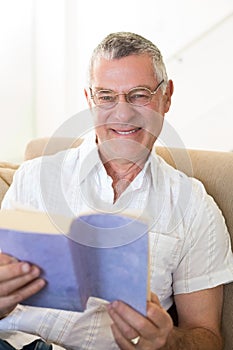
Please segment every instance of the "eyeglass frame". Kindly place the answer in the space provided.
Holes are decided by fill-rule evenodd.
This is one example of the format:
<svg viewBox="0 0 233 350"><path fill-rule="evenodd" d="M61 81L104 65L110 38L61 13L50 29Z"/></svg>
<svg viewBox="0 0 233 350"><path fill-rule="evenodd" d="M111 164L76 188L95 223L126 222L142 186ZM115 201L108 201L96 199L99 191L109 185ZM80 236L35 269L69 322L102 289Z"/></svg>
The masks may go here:
<svg viewBox="0 0 233 350"><path fill-rule="evenodd" d="M134 106L142 107L147 105L151 102L152 96L153 95L155 95L159 88L164 82L164 79L162 79L155 89L156 90L151 91L149 88L140 86L132 88L126 93L115 93L115 92L111 90L103 89L96 91L93 95L92 89L93 88L89 87L90 93L91 98L96 106L101 108L105 108L106 109L115 107L119 102L119 98L118 96L123 95L125 96L127 103L128 103ZM149 92L151 96L150 100L144 104L140 105L130 102L130 101L128 98L129 94L133 91L135 90L139 90L141 89L145 90ZM108 91L113 93L116 99L112 105L110 106L106 106L106 104L96 104L95 99L94 101L95 94L100 92L103 91Z"/></svg>

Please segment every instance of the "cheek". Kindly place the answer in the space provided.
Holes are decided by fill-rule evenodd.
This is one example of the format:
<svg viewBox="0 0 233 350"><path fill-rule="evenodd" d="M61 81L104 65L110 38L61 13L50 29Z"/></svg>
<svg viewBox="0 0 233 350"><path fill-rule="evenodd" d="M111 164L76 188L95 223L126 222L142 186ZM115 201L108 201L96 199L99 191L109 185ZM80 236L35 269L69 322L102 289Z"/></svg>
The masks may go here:
<svg viewBox="0 0 233 350"><path fill-rule="evenodd" d="M161 132L164 120L164 119L163 115L162 115L153 109L149 109L149 107L144 114L144 128L152 138L157 138Z"/></svg>
<svg viewBox="0 0 233 350"><path fill-rule="evenodd" d="M102 110L98 108L95 108L93 111L93 119L95 127L100 127L104 126L107 122L109 116L109 112L106 110Z"/></svg>
<svg viewBox="0 0 233 350"><path fill-rule="evenodd" d="M106 129L104 125L100 125L102 126L95 126L95 130L97 137L99 140L100 141L104 141L102 140L106 139L107 130Z"/></svg>
<svg viewBox="0 0 233 350"><path fill-rule="evenodd" d="M164 116L165 112L166 99L164 95L161 92L159 96L158 96L153 100L152 101L149 107L150 108L151 108L155 111L163 116Z"/></svg>

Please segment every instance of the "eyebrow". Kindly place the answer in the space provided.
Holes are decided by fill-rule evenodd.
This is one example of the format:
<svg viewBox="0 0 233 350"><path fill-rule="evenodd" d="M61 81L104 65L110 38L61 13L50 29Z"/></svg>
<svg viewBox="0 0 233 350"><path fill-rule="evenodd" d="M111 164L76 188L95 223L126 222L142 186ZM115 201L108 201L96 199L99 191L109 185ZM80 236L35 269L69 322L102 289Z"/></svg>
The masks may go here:
<svg viewBox="0 0 233 350"><path fill-rule="evenodd" d="M113 91L114 93L114 90L108 88L100 87L95 87L91 88L92 90L97 91L102 91L100 90L107 91Z"/></svg>
<svg viewBox="0 0 233 350"><path fill-rule="evenodd" d="M109 88L101 87L94 87L90 89L93 89L91 90L98 91L103 91L101 90L105 91L118 92ZM133 87L129 89L126 93L133 89L142 88L146 88L150 90L151 91L153 91L153 89L151 89L151 87L147 85L140 85Z"/></svg>

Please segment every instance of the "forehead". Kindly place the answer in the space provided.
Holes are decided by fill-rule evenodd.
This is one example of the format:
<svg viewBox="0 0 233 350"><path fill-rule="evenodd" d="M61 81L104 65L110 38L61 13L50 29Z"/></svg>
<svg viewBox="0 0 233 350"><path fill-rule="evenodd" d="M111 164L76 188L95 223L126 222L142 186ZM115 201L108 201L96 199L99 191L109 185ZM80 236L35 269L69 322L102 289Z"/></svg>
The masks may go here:
<svg viewBox="0 0 233 350"><path fill-rule="evenodd" d="M151 56L146 55L132 55L118 59L113 59L109 60L104 58L100 58L95 62L93 66L92 79L92 86L100 88L108 88L114 90L125 89L129 89L136 86L154 86L156 79L153 65Z"/></svg>

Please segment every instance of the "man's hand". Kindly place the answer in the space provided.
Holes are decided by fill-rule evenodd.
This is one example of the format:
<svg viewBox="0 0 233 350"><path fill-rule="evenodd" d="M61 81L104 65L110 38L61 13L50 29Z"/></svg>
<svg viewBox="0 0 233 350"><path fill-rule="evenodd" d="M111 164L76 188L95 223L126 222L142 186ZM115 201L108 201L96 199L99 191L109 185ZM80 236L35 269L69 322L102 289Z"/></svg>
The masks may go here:
<svg viewBox="0 0 233 350"><path fill-rule="evenodd" d="M17 304L41 290L45 286L45 281L39 278L40 272L39 268L35 266L28 263L18 261L14 258L8 255L0 253L0 319L4 317L8 314L15 308Z"/></svg>
<svg viewBox="0 0 233 350"><path fill-rule="evenodd" d="M223 290L222 286L185 294L179 294L174 297L177 309L179 322L179 327L174 327L170 315L162 308L156 295L152 293L151 298L151 302L148 302L147 313L146 318L124 303L119 301L115 301L108 306L108 312L113 321L112 327L112 331L116 341L121 350L131 350L135 349L148 350L187 350L191 349L204 350L218 350L222 349L222 339L220 331ZM136 338L136 343L131 341Z"/></svg>
<svg viewBox="0 0 233 350"><path fill-rule="evenodd" d="M169 336L173 329L173 322L170 316L161 306L156 295L152 293L152 301L148 302L147 313L147 317L143 316L124 303L119 301L114 302L108 306L109 314L114 322L112 326L112 332L119 347L123 350L131 350L136 348L145 350L148 349L154 349L152 350L161 349L166 344ZM131 340L138 337L140 337L137 345L133 344Z"/></svg>

